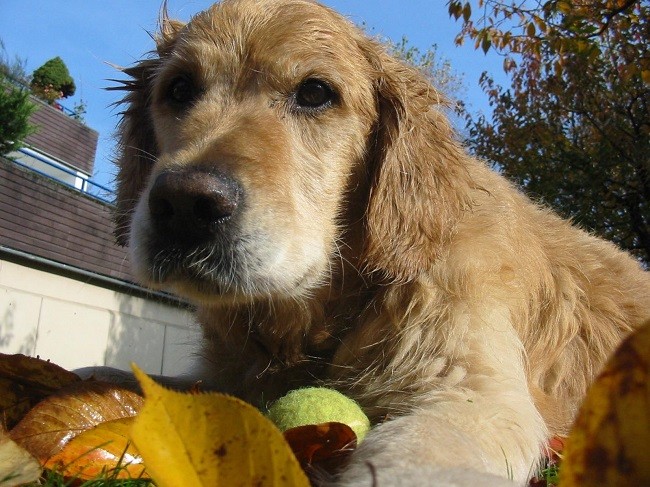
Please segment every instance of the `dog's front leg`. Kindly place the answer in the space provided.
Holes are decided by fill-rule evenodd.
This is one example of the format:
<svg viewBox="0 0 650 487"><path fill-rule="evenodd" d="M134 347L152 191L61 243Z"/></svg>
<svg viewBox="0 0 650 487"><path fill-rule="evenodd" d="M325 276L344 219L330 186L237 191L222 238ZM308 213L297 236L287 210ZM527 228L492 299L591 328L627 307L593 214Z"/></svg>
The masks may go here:
<svg viewBox="0 0 650 487"><path fill-rule="evenodd" d="M512 471L508 471L506 452L502 455L500 475L494 472L500 468L495 464L495 459L476 442L473 434L432 413L422 411L409 416L405 416L383 423L370 432L356 452L350 465L340 478L337 487L423 487L427 486L502 487L515 485Z"/></svg>
<svg viewBox="0 0 650 487"><path fill-rule="evenodd" d="M547 437L547 428L529 392L525 370L523 348L505 313L494 312L480 316L480 327L466 312L461 316L465 331L452 346L460 354L438 357L439 361L450 365L435 374L424 375L418 380L429 385L427 390L421 390L405 414L378 425L369 433L353 456L351 463L340 479L340 486L391 486L456 485L461 486L525 484L535 471L541 448ZM453 383L445 370L464 370ZM388 365L392 374L400 373L398 361ZM452 334L448 332L446 344L450 344ZM390 406L398 411L399 401Z"/></svg>

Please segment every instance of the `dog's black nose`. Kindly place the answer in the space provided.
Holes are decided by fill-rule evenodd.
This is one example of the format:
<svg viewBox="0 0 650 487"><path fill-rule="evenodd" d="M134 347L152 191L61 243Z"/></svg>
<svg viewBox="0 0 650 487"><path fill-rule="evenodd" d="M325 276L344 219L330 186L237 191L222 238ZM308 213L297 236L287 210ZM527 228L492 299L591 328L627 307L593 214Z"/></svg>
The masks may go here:
<svg viewBox="0 0 650 487"><path fill-rule="evenodd" d="M164 172L157 176L151 189L148 202L153 225L162 236L178 241L191 241L209 238L228 220L235 214L240 203L241 187L234 179L222 175L199 170L176 171Z"/></svg>

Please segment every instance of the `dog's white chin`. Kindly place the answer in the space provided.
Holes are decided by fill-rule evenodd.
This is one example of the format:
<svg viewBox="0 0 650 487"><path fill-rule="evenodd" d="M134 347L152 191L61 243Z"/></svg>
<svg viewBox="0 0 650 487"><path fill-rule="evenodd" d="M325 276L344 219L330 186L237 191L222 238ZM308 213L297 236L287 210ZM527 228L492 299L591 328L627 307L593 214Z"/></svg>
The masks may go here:
<svg viewBox="0 0 650 487"><path fill-rule="evenodd" d="M261 299L267 299L277 296L297 299L307 296L323 282L324 273L316 269L308 269L305 273L294 279L288 279L288 274L280 274L271 279L268 275L261 278L252 277L238 281L232 281L227 283L216 280L201 280L186 278L174 278L159 282L149 275L142 276L140 283L152 289L168 292L183 298L194 304L207 306L229 304L229 305L249 303Z"/></svg>
<svg viewBox="0 0 650 487"><path fill-rule="evenodd" d="M242 286L234 285L225 288L216 283L211 286L209 283L202 286L189 280L177 281L162 287L176 295L180 296L197 305L209 306L226 304L231 305L249 303L261 299L267 299L277 296L299 298L308 295L322 280L309 274L304 276L296 282L270 282L268 279L258 284L249 282Z"/></svg>

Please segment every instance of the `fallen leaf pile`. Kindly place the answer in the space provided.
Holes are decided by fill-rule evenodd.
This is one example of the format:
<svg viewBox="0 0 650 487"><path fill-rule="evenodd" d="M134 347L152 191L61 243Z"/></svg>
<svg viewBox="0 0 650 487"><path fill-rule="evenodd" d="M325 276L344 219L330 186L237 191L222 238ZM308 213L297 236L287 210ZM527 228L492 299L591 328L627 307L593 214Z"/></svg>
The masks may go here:
<svg viewBox="0 0 650 487"><path fill-rule="evenodd" d="M178 392L165 389L136 368L135 372L146 399L131 391L99 380L82 381L76 376L48 362L20 355L10 356L0 354L0 370L6 380L0 389L2 424L0 431L0 487L9 487L37 480L43 469L53 470L71 479L94 479L109 472L112 478L154 478L158 486L283 486L308 487L310 483L305 472L315 465L323 469L338 467L356 442L356 436L347 425L332 423L289 430L285 435L294 439L295 454L282 432L256 408L233 397L214 393Z"/></svg>
<svg viewBox="0 0 650 487"><path fill-rule="evenodd" d="M75 375L45 361L20 355L9 356L0 354L0 487L10 487L36 481L44 468L56 471L69 478L90 479L114 470L114 477L152 478L159 487L248 486L310 486L309 475L315 471L334 472L343 466L356 445L356 436L349 426L339 423L326 423L289 429L284 434L257 409L235 398L221 394L171 391L157 384L136 367L135 372L144 393L144 398L128 390L98 381L82 381ZM650 324L630 337L624 342L591 388L562 454L561 487L601 485L650 485L650 464L647 451L650 437ZM550 443L550 464L556 466L563 446L561 438ZM531 485L546 486L548 481L538 477Z"/></svg>
<svg viewBox="0 0 650 487"><path fill-rule="evenodd" d="M130 427L128 422L142 406L143 398L133 392L108 383L93 381L81 381L79 377L49 362L22 355L0 355L0 409L2 425L0 429L0 441L3 446L0 452L0 486L7 487L38 479L43 468L59 471L67 477L93 478L100 473L114 470L121 460L118 477L139 477L144 469L137 453L128 448ZM19 470L21 463L12 461L19 453L25 458L24 463L36 466L29 470L31 477Z"/></svg>

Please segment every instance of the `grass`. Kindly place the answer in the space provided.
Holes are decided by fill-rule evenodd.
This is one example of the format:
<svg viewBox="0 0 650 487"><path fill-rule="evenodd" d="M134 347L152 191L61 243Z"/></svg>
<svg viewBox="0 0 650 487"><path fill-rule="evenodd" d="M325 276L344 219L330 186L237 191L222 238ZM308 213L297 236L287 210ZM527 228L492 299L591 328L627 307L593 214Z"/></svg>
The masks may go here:
<svg viewBox="0 0 650 487"><path fill-rule="evenodd" d="M101 474L95 479L87 480L83 480L76 478L69 478L65 477L59 473L52 471L45 471L42 478L38 482L34 482L30 484L26 484L26 487L120 487L154 487L155 485L150 479L123 479L117 478L118 472L119 471L115 470L109 473Z"/></svg>
<svg viewBox="0 0 650 487"><path fill-rule="evenodd" d="M149 478L118 478L126 467L123 463L124 453L118 461L118 465L114 468L101 472L96 478L84 480L77 477L71 478L52 470L44 470L42 476L38 481L26 484L22 487L154 487L157 485ZM530 480L529 487L556 487L559 482L559 464L562 457L561 453L552 450L551 458L547 457L535 476ZM506 458L508 478L512 479L512 468Z"/></svg>
<svg viewBox="0 0 650 487"><path fill-rule="evenodd" d="M540 473L540 477L545 480L547 485L558 485L559 481L559 467L557 464L553 464L546 467L546 468L542 469Z"/></svg>
<svg viewBox="0 0 650 487"><path fill-rule="evenodd" d="M94 479L82 479L77 476L72 477L63 473L53 470L44 470L41 477L38 481L26 485L23 487L127 487L155 487L155 483L150 478L131 478L127 469L127 465L123 463L126 449L114 468L104 469ZM62 472L64 472L69 466L62 466ZM121 475L124 471L127 475Z"/></svg>
<svg viewBox="0 0 650 487"><path fill-rule="evenodd" d="M528 487L554 487L559 485L559 479L560 465L555 461L548 461L545 465L540 468L535 476L529 481Z"/></svg>
<svg viewBox="0 0 650 487"><path fill-rule="evenodd" d="M67 478L56 472L50 471L45 471L43 476L39 481L27 485L24 487L155 487L155 483L149 479L122 479L116 478L120 470L116 469L109 473L100 475L96 479L86 480ZM536 477L536 481L533 485L557 486L559 482L559 468L557 464L550 464L541 469L539 473Z"/></svg>

